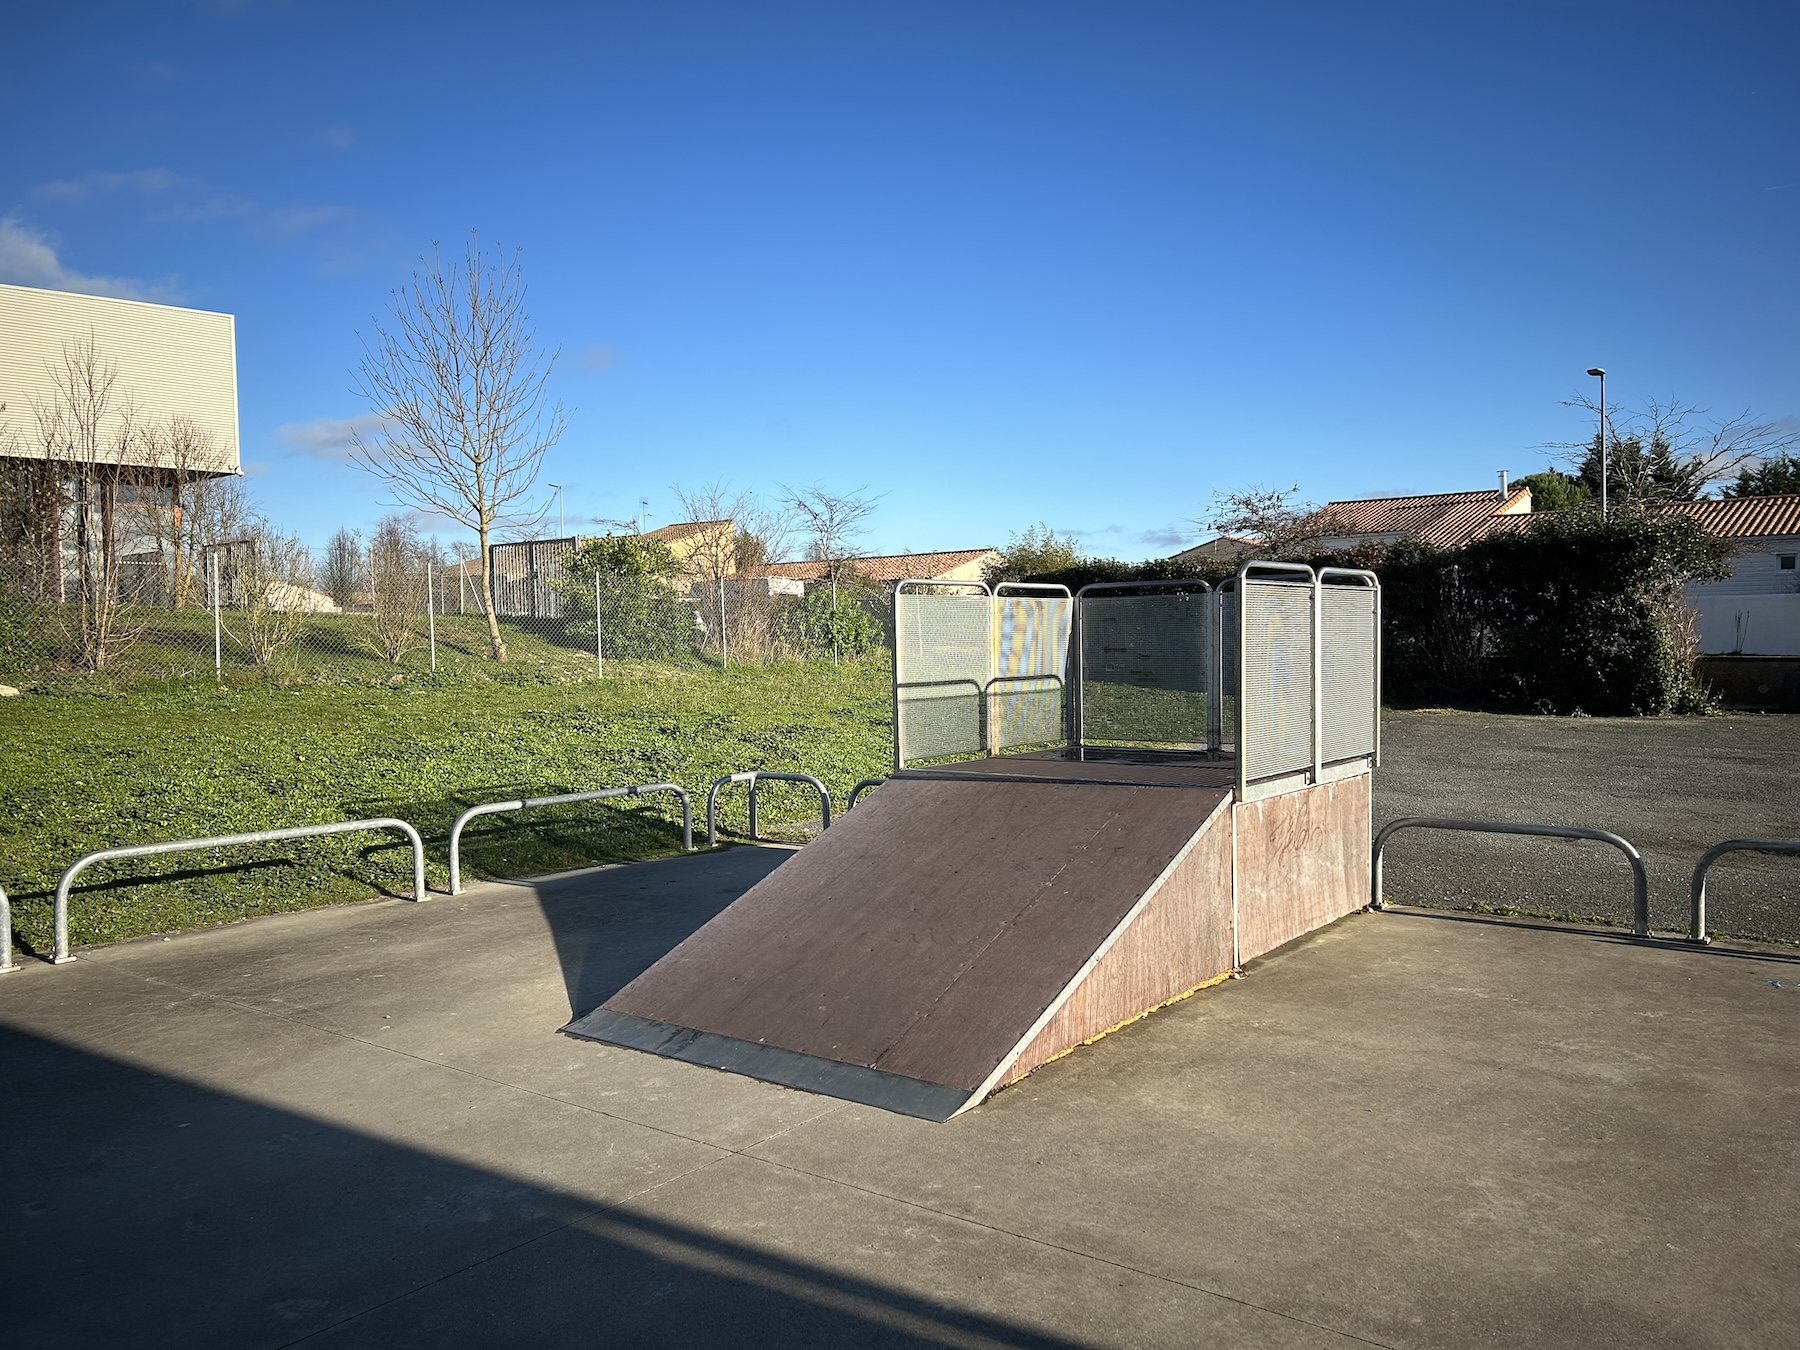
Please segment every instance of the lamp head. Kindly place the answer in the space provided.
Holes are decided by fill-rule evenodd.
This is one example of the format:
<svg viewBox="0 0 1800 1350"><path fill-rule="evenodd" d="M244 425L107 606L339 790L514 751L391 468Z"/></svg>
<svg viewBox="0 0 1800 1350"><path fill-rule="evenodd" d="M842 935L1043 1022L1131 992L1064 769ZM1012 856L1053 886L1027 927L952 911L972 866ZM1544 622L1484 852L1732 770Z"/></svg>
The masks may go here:
<svg viewBox="0 0 1800 1350"><path fill-rule="evenodd" d="M1607 372L1602 368L1589 368L1587 372L1588 376L1604 377Z"/></svg>

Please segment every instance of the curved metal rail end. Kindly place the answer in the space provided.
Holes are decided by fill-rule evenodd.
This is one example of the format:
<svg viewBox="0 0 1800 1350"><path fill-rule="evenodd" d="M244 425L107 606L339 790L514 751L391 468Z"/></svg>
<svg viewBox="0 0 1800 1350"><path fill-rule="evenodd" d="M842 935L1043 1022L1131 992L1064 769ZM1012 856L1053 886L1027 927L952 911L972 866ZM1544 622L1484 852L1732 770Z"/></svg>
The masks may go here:
<svg viewBox="0 0 1800 1350"><path fill-rule="evenodd" d="M473 819L485 815L558 805L662 792L674 793L679 797L682 814L683 851L693 851L692 800L684 788L672 781L619 787L533 798L481 804L467 809L454 821L449 838L450 895L458 895L462 890L460 875L460 842L464 828Z"/></svg>
<svg viewBox="0 0 1800 1350"><path fill-rule="evenodd" d="M832 822L830 793L822 781L812 775L797 773L752 770L722 776L713 783L708 793L707 808L707 847L715 847L717 842L717 801L721 789L732 784L745 783L749 784L749 838L759 841L757 789L759 781L784 781L810 785L818 792L821 802L821 830L829 829Z"/></svg>
<svg viewBox="0 0 1800 1350"><path fill-rule="evenodd" d="M84 869L98 862L322 836L343 833L393 829L406 834L413 853L413 902L424 901L427 896L423 842L417 830L408 822L395 818L371 818L98 850L79 857L60 877L54 899L54 940L52 964L63 964L77 959L69 952L68 911L73 882Z"/></svg>
<svg viewBox="0 0 1800 1350"><path fill-rule="evenodd" d="M868 789L882 785L889 781L887 777L872 777L859 780L850 790L845 810L846 814L854 808L860 796Z"/></svg>
<svg viewBox="0 0 1800 1350"><path fill-rule="evenodd" d="M1704 945L1710 943L1706 920L1706 875L1713 863L1724 854L1737 851L1749 851L1781 854L1800 855L1800 841L1787 841L1744 839L1729 839L1714 845L1701 855L1693 872L1690 889L1691 919L1689 936L1690 940Z"/></svg>
<svg viewBox="0 0 1800 1350"><path fill-rule="evenodd" d="M1387 839L1398 830L1413 828L1508 834L1604 842L1620 850L1629 861L1633 871L1633 931L1636 936L1650 937L1647 874L1640 852L1627 840L1612 832L1594 829L1526 823L1427 817L1404 817L1388 821L1375 835L1372 846L1370 908L1378 911L1385 907L1382 888L1382 856Z"/></svg>

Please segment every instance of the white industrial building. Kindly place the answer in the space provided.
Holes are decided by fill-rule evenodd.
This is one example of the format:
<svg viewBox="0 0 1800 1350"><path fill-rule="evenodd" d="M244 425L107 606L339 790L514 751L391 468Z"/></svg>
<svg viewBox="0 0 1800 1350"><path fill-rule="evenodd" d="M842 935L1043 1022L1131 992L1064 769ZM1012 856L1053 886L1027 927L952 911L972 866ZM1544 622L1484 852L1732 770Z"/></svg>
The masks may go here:
<svg viewBox="0 0 1800 1350"><path fill-rule="evenodd" d="M137 301L0 284L0 571L10 586L44 600L65 600L73 577L90 588L95 574L154 582L165 556L180 546L186 484L240 472L234 316Z"/></svg>

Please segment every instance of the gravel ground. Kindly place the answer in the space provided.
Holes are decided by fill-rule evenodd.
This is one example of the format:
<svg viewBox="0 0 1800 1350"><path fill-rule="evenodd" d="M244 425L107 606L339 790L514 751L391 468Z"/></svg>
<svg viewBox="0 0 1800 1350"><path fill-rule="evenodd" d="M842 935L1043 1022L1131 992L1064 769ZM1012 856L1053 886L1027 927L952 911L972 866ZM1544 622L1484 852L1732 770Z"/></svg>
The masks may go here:
<svg viewBox="0 0 1800 1350"><path fill-rule="evenodd" d="M1440 815L1595 827L1617 832L1636 844L1648 864L1653 927L1686 929L1691 868L1705 848L1728 837L1800 839L1800 716L1733 716L1669 719L1573 719L1391 709L1383 715L1383 762L1374 779L1374 822L1410 815ZM1508 906L1532 914L1630 921L1630 869L1616 851L1603 844L1405 830L1390 842L1385 855L1385 894L1398 903L1460 908ZM1727 856L1708 873L1709 928L1733 936L1800 942L1800 858L1741 853Z"/></svg>

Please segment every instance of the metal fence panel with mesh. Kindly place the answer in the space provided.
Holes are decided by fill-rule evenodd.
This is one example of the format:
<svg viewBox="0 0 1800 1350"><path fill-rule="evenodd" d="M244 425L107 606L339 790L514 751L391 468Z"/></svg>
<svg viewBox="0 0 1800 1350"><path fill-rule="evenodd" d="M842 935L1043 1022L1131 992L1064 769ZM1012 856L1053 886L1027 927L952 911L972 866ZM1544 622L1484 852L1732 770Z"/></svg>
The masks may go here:
<svg viewBox="0 0 1800 1350"><path fill-rule="evenodd" d="M992 598L981 583L935 584L926 588L903 582L894 595L894 651L896 766L964 754L981 754L986 746L985 705L991 659Z"/></svg>

